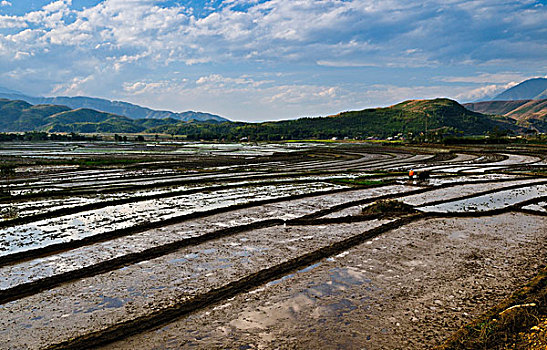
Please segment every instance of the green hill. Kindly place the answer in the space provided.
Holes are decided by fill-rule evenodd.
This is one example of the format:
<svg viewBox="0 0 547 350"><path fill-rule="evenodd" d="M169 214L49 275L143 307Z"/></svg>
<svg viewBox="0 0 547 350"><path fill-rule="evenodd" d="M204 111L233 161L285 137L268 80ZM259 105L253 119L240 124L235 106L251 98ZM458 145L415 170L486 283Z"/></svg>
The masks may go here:
<svg viewBox="0 0 547 350"><path fill-rule="evenodd" d="M435 99L433 100L409 100L390 107L344 112L334 116L314 118L303 118L286 121L258 123L215 123L183 122L171 118L134 120L126 117L85 108L71 110L66 106L43 105L34 106L22 101L0 100L0 131L34 131L92 133L137 133L141 132L186 135L187 139L224 140L234 141L243 139L254 140L313 139L346 138L385 138L396 135L413 136L426 133L440 135L482 135L494 130L504 130L523 131L524 129L516 124L517 120L502 116L489 116L468 110L455 101L447 99ZM529 123L523 126L535 127Z"/></svg>
<svg viewBox="0 0 547 350"><path fill-rule="evenodd" d="M136 133L144 131L145 127L137 125L134 121L129 118L89 109L83 108L67 111L52 115L46 118L47 123L42 129L43 131L54 132L96 133Z"/></svg>
<svg viewBox="0 0 547 350"><path fill-rule="evenodd" d="M67 106L45 105L32 105L23 101L0 99L0 131L4 132L13 131L31 131L39 129L46 124L45 119L49 116L58 113L70 110Z"/></svg>
<svg viewBox="0 0 547 350"><path fill-rule="evenodd" d="M518 131L522 129L516 125L514 120L504 117L488 116L468 110L455 101L447 99L436 99L432 100L411 100L386 108L378 108L344 112L334 116L315 118L303 118L295 120L255 124L241 123L224 123L215 125L207 124L194 124L180 123L176 125L166 125L154 128L148 131L185 135L190 139L215 139L238 140L244 138L255 140L306 139L308 138L325 139L333 137L342 138L362 138L373 137L384 138L400 134L407 136L428 132L443 134L483 135L493 130L507 130Z"/></svg>

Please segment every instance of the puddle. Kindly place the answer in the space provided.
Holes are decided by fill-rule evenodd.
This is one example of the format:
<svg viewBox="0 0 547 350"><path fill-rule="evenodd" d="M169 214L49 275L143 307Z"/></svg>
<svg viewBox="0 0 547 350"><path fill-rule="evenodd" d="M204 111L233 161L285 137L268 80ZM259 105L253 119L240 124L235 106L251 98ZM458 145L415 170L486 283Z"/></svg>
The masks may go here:
<svg viewBox="0 0 547 350"><path fill-rule="evenodd" d="M324 320L324 317L333 317L338 318L360 307L370 299L369 297L357 299L337 298L341 294L354 287L363 288L362 285L367 285L366 290L377 290L371 285L371 281L367 276L366 272L353 267L331 268L326 272L328 276L325 282L309 282L307 288L288 297L284 300L271 305L267 303L253 311L243 311L238 318L229 323L236 328L245 330L256 329L267 329L281 322L299 322L300 314L320 320ZM317 263L265 285L270 288L300 274L309 273L323 263ZM264 292L263 287L248 293L249 295Z"/></svg>
<svg viewBox="0 0 547 350"><path fill-rule="evenodd" d="M523 209L535 211L543 213L547 213L547 202L541 202L537 204L527 205L529 206L524 206Z"/></svg>
<svg viewBox="0 0 547 350"><path fill-rule="evenodd" d="M303 269L299 270L295 273L289 274L284 276L279 279L272 281L271 281L266 284L267 286L271 286L276 285L293 277L300 273L306 273L311 271L317 267L318 267L322 264L320 262L309 266Z"/></svg>
<svg viewBox="0 0 547 350"><path fill-rule="evenodd" d="M531 185L530 187L508 190L501 190L498 192L492 194L484 195L462 200L458 200L431 206L424 206L417 208L420 210L426 212L440 212L444 213L457 212L481 212L503 208L536 198L547 195L547 185Z"/></svg>
<svg viewBox="0 0 547 350"><path fill-rule="evenodd" d="M213 216L189 221L155 230L146 231L141 233L67 251L45 258L39 258L0 268L0 289L6 289L24 283L89 266L110 259L133 253L137 253L146 249L164 244L168 244L184 238L195 237L218 229L213 223L221 221L229 223L233 226L246 217L253 221L271 218L286 212L292 212L299 216L309 214L318 210L350 200L361 198L366 191L357 190L339 194L335 194L319 198L305 198L281 203L277 203L236 211L217 214ZM250 237L244 236L236 236L237 240L226 242L226 248L235 256L250 258L257 252L263 253L265 247L259 246L250 241ZM208 255L201 251L193 251L184 256L178 257L166 263L173 265L182 265L196 258L201 254ZM279 240L290 240L295 243L302 242L312 242L317 233L292 235ZM375 220L371 225L377 225ZM301 239L302 237L311 239Z"/></svg>
<svg viewBox="0 0 547 350"><path fill-rule="evenodd" d="M144 201L112 206L100 209L38 221L31 224L21 225L0 229L0 256L46 246L52 244L66 242L150 222L157 222L177 216L216 209L238 204L308 193L337 189L344 187L325 183L271 185L224 190L211 193L205 192L168 198Z"/></svg>

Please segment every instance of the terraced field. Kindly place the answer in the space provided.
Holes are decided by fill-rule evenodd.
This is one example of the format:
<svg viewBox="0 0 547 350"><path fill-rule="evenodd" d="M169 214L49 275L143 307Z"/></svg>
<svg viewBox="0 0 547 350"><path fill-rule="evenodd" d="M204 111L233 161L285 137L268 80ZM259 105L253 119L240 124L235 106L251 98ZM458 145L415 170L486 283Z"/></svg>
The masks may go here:
<svg viewBox="0 0 547 350"><path fill-rule="evenodd" d="M364 348L369 349L430 348L507 296L544 267L547 248L547 150L540 147L408 148L339 143L231 144L168 143L164 144L96 143L3 144L0 148L1 161L17 165L15 177L2 180L0 235L0 349L66 349L98 347L121 349L237 348L242 349L295 348ZM424 179L409 179L408 170L429 174ZM406 204L403 211L392 209L393 200Z"/></svg>

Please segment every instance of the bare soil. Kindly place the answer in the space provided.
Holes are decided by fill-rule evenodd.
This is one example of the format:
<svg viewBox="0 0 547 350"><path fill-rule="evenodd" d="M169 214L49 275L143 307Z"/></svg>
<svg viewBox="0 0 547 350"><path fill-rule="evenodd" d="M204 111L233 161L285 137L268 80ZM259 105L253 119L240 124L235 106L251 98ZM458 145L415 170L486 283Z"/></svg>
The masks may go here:
<svg viewBox="0 0 547 350"><path fill-rule="evenodd" d="M303 348L426 349L438 344L453 332L497 303L534 275L542 266L547 249L547 217L512 213L490 217L423 220L386 233L376 239L267 285L236 297L224 303L207 308L157 329L108 345L110 349L153 348L232 348L265 349L274 348L299 349Z"/></svg>

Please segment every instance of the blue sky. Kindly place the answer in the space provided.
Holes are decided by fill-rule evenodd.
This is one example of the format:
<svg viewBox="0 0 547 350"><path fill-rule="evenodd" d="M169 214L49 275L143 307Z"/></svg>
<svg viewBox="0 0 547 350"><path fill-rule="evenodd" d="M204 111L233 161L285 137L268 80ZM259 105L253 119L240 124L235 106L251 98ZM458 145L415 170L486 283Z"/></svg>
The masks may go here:
<svg viewBox="0 0 547 350"><path fill-rule="evenodd" d="M488 97L527 78L545 76L547 71L547 1L459 0L432 0L419 2L398 0L215 0L198 1L118 0L0 0L0 86L35 95L83 95L128 101L153 108L177 111L196 110L219 114L235 120L259 121L334 114L341 111L389 105L411 98L449 97L464 102Z"/></svg>

